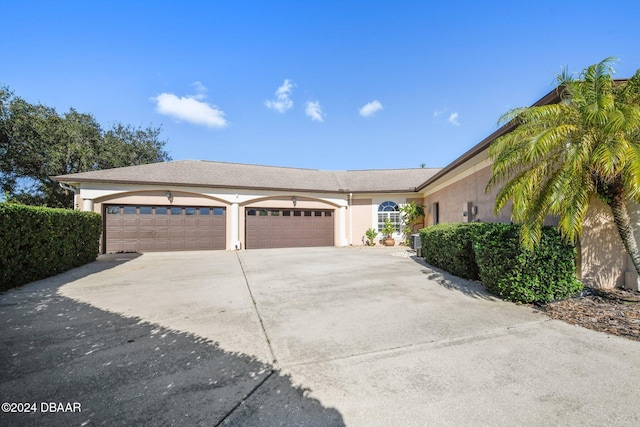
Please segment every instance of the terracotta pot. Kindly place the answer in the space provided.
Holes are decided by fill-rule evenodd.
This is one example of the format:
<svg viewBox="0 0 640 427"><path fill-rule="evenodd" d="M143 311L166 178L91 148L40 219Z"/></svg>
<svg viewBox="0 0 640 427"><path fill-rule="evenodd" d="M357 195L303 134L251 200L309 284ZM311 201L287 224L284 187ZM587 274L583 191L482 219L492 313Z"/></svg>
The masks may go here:
<svg viewBox="0 0 640 427"><path fill-rule="evenodd" d="M387 246L395 246L395 240L392 238L385 238L384 241L384 245Z"/></svg>

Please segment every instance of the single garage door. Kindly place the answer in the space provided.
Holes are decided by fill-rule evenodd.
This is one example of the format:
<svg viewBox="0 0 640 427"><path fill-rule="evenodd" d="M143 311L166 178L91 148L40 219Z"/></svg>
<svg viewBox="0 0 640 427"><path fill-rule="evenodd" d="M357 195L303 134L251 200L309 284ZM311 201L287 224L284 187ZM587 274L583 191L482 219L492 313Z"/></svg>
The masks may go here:
<svg viewBox="0 0 640 427"><path fill-rule="evenodd" d="M226 249L226 210L222 207L161 206L106 205L105 210L105 252L160 251L200 250Z"/></svg>
<svg viewBox="0 0 640 427"><path fill-rule="evenodd" d="M298 209L294 210L272 209L255 209L247 208L246 213L246 249L267 248L302 247L334 246L334 219L332 210L312 210Z"/></svg>

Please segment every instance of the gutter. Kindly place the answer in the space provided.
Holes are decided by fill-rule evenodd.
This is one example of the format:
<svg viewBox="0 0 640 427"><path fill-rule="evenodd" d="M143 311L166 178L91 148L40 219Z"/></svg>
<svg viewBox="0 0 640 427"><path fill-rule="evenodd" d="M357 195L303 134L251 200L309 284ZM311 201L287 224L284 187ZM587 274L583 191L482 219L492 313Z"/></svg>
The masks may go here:
<svg viewBox="0 0 640 427"><path fill-rule="evenodd" d="M59 182L59 186L65 190L70 191L74 193L74 197L76 195L78 190L74 187L66 184L62 182Z"/></svg>

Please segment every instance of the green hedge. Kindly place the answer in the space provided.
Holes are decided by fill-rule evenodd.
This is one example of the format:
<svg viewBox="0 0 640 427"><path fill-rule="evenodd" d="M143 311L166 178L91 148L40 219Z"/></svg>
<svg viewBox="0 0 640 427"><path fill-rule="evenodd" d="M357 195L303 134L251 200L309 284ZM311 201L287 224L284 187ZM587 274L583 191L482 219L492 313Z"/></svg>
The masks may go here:
<svg viewBox="0 0 640 427"><path fill-rule="evenodd" d="M487 224L481 223L449 223L428 227L420 230L422 253L427 263L460 277L475 280L479 279L479 270L475 258L473 247L474 237L480 228Z"/></svg>
<svg viewBox="0 0 640 427"><path fill-rule="evenodd" d="M98 213L80 212L64 209L57 209L27 206L0 202L0 289L4 290L33 281L51 276L95 260L99 250L99 241L102 229L102 219Z"/></svg>
<svg viewBox="0 0 640 427"><path fill-rule="evenodd" d="M542 231L541 244L531 252L521 247L520 240L520 226L505 224L495 224L478 234L474 249L480 273L480 279L489 291L507 300L519 302L546 302L567 298L583 289L583 284L576 279L576 270L575 266L576 248L563 242L555 227L544 227Z"/></svg>
<svg viewBox="0 0 640 427"><path fill-rule="evenodd" d="M488 290L504 299L517 302L547 302L568 297L582 290L582 284L576 279L575 268L576 250L573 246L564 244L556 229L552 227L544 227L540 245L531 252L520 246L520 227L516 225L496 223L457 223L437 225L420 230L423 254L428 263L460 277L471 279L480 279Z"/></svg>

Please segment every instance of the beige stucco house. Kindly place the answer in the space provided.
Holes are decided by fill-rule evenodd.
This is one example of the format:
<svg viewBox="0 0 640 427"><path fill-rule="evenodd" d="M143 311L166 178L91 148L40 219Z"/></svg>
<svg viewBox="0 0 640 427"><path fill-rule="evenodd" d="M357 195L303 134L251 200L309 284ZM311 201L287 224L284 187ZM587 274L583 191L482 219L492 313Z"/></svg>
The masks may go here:
<svg viewBox="0 0 640 427"><path fill-rule="evenodd" d="M77 188L76 205L79 210L100 212L104 217L102 252L193 250L236 250L283 247L364 245L367 228L381 229L386 218L396 223L398 233L400 220L399 206L414 201L425 206L425 225L449 222L509 222L509 211L494 216L493 206L496 190L487 194L484 189L491 175L491 164L487 150L493 140L511 130L511 125L505 125L442 169L419 168L415 169L330 171L207 161L185 160L65 175L52 178ZM626 255L606 206L595 199L586 220L580 246L579 273L584 283L589 286L638 288L638 276ZM555 89L533 105L559 102ZM631 212L640 230L640 209L634 205Z"/></svg>
<svg viewBox="0 0 640 427"><path fill-rule="evenodd" d="M220 249L228 250L285 247L362 245L365 231L370 227L379 228L387 217L399 225L399 206L410 201L424 202L415 189L440 169L417 169L350 171L329 171L204 161L185 160L65 175L54 178L77 188L76 203L79 209L103 213L105 228L102 248L104 252L132 251Z"/></svg>

